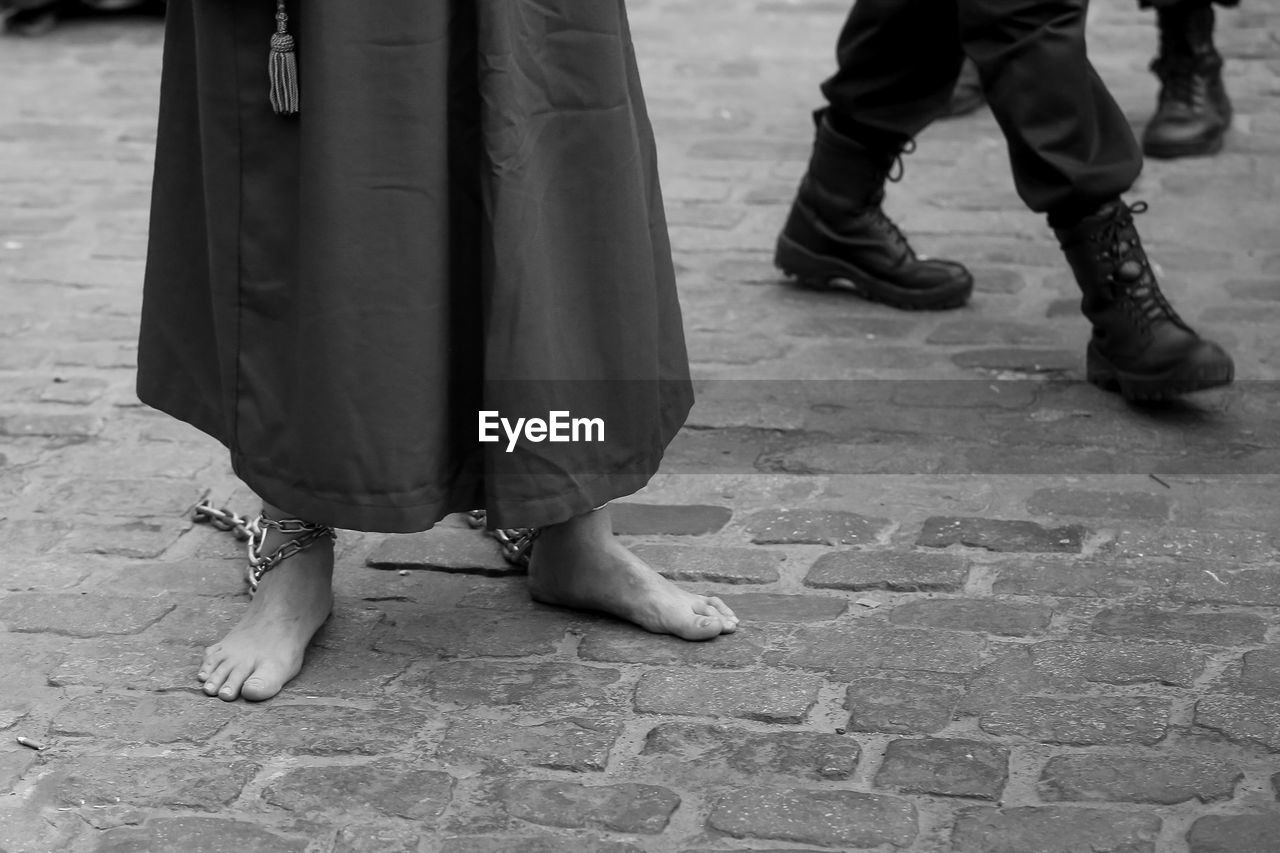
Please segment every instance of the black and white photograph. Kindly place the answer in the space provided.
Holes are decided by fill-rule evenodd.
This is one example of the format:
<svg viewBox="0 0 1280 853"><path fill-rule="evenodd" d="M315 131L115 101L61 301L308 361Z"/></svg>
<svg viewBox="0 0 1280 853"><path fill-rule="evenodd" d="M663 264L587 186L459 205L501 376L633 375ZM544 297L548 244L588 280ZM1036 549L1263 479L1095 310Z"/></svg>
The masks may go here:
<svg viewBox="0 0 1280 853"><path fill-rule="evenodd" d="M0 0L0 853L1280 853L1280 0Z"/></svg>

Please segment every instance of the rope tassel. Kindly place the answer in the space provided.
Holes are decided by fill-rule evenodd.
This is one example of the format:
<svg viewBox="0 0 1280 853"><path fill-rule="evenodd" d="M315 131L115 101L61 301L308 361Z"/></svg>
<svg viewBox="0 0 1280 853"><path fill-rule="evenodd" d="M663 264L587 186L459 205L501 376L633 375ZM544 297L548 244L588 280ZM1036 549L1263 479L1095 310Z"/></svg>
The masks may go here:
<svg viewBox="0 0 1280 853"><path fill-rule="evenodd" d="M270 99L273 110L279 115L293 115L299 112L299 89L294 37L287 32L288 15L285 10L285 0L277 0L277 11L275 17L277 25L277 32L271 36L269 65Z"/></svg>

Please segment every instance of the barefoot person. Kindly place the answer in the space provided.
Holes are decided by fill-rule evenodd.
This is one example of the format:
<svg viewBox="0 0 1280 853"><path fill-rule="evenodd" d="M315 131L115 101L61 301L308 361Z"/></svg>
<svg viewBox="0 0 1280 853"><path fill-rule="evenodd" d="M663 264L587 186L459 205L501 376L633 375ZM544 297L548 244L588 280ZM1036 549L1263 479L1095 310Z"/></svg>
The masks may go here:
<svg viewBox="0 0 1280 853"><path fill-rule="evenodd" d="M207 653L198 673L207 693L228 700L270 698L299 671L307 645L332 608L333 528L386 532L423 531L448 514L483 507L494 527L538 528L529 568L529 591L538 601L613 614L655 632L701 641L736 629L737 619L720 600L679 590L615 541L605 503L643 488L687 415L692 395L650 131L621 0L419 2L410 0L292 2L278 24L271 0L174 0L169 4L152 215L139 354L138 394L144 402L196 426L228 446L235 471L264 501L255 594L241 622ZM482 411L520 417L565 411L603 423L604 442L544 441L529 430L516 444L480 442L476 423Z"/></svg>

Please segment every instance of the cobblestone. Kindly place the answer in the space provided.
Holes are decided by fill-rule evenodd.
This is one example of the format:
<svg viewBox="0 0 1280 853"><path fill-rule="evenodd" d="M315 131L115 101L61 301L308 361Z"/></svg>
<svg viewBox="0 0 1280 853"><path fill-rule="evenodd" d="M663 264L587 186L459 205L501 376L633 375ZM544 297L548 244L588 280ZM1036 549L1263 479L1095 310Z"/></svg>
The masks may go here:
<svg viewBox="0 0 1280 853"><path fill-rule="evenodd" d="M1094 632L1114 637L1159 640L1172 640L1199 645L1220 646L1237 646L1261 643L1268 627L1266 619L1256 614L1225 612L1203 613L1172 612L1144 606L1126 606L1103 610L1093 619L1091 627Z"/></svg>
<svg viewBox="0 0 1280 853"><path fill-rule="evenodd" d="M823 589L839 589L856 591L878 589L905 592L957 592L963 587L968 575L968 561L957 555L911 552L854 551L850 550L821 555L813 565L805 578L806 586Z"/></svg>
<svg viewBox="0 0 1280 853"><path fill-rule="evenodd" d="M916 544L924 547L945 548L952 545L961 545L1000 552L1073 553L1081 551L1085 530L1078 525L1056 528L1047 528L1034 522L977 518L934 517L927 520Z"/></svg>
<svg viewBox="0 0 1280 853"><path fill-rule="evenodd" d="M1228 739L1236 743L1261 745L1272 753L1280 752L1280 699L1266 699L1238 694L1210 694L1196 702L1194 718L1195 726L1219 732Z"/></svg>
<svg viewBox="0 0 1280 853"><path fill-rule="evenodd" d="M817 700L820 678L779 672L701 672L665 669L646 672L640 680L635 697L635 709L641 713L728 717L774 723L800 723Z"/></svg>
<svg viewBox="0 0 1280 853"><path fill-rule="evenodd" d="M890 621L896 625L937 628L951 630L983 632L1004 636L1024 636L1042 634L1048 629L1053 610L1043 605L992 600L952 599L933 599L907 602L894 608L890 614Z"/></svg>
<svg viewBox="0 0 1280 853"><path fill-rule="evenodd" d="M455 780L445 772L408 769L393 762L362 766L303 767L291 770L271 782L262 792L262 799L273 806L295 813L317 816L327 816L333 813L335 800L345 814L356 816L379 815L428 822L440 817L449 804Z"/></svg>
<svg viewBox="0 0 1280 853"><path fill-rule="evenodd" d="M549 721L538 725L515 725L503 720L463 718L450 723L440 746L437 756L444 762L466 764L484 761L523 766L583 772L603 770L620 731L616 723L606 720L569 719Z"/></svg>
<svg viewBox="0 0 1280 853"><path fill-rule="evenodd" d="M1255 814L1251 815L1208 815L1197 819L1186 835L1190 853L1270 853L1275 847L1276 838L1280 836L1280 814Z"/></svg>
<svg viewBox="0 0 1280 853"><path fill-rule="evenodd" d="M847 791L792 789L742 789L726 795L714 803L707 823L711 828L735 837L751 837L819 845L827 847L843 846L866 848L887 844L906 848L916 836L916 814L914 806L905 799Z"/></svg>
<svg viewBox="0 0 1280 853"><path fill-rule="evenodd" d="M1042 798L1052 801L1125 801L1171 805L1194 799L1205 802L1232 798L1237 783L1244 777L1242 771L1228 761L1191 755L1150 757L1119 754L1077 754L1054 756L1045 766L1039 781Z"/></svg>
<svg viewBox="0 0 1280 853"><path fill-rule="evenodd" d="M571 828L596 827L627 833L652 834L662 832L681 799L674 792L659 786L630 783L604 786L589 786L563 782L531 780L520 780L503 784L500 794L501 805L511 815L536 824Z"/></svg>
<svg viewBox="0 0 1280 853"><path fill-rule="evenodd" d="M894 740L888 746L884 761L874 780L878 786L895 788L904 792L995 800L999 799L1008 777L1009 751L1003 747L983 742L967 740L930 738L919 740Z"/></svg>
<svg viewBox="0 0 1280 853"><path fill-rule="evenodd" d="M167 807L203 811L215 811L237 799L245 786L259 771L259 766L243 761L193 761L188 758L133 758L112 756L81 758L51 767L49 771L59 778L56 799L63 806L103 806L124 803L130 806L158 808Z"/></svg>
<svg viewBox="0 0 1280 853"><path fill-rule="evenodd" d="M1074 745L1123 744L1127 743L1149 745L1157 743L1165 737L1168 728L1169 704L1166 700L1153 698L1074 697L1027 697L1008 700L1003 707L989 710L980 719L981 729L994 736L1023 738L1051 744Z"/></svg>
<svg viewBox="0 0 1280 853"><path fill-rule="evenodd" d="M748 520L747 529L755 544L788 544L855 545L874 544L889 524L888 520L868 517L852 513L831 511L795 510L774 511L770 510L755 514Z"/></svg>
<svg viewBox="0 0 1280 853"><path fill-rule="evenodd" d="M849 730L909 734L927 734L936 732L948 725L963 693L960 688L904 680L883 678L864 678L853 681L848 687L846 705L851 712L848 724Z"/></svg>
<svg viewBox="0 0 1280 853"><path fill-rule="evenodd" d="M789 731L760 733L714 724L665 723L655 727L646 736L641 756L653 756L652 766L660 770L665 768L672 778L695 774L721 781L727 770L753 779L768 775L817 780L845 780L852 776L861 753L859 743L847 737L826 733Z"/></svg>
<svg viewBox="0 0 1280 853"><path fill-rule="evenodd" d="M779 580L779 568L785 555L756 549L738 548L713 548L667 544L645 543L633 548L636 554L660 570L665 576L678 581L709 582L736 584L767 584Z"/></svg>
<svg viewBox="0 0 1280 853"><path fill-rule="evenodd" d="M1052 807L984 808L966 810L958 817L952 839L953 853L1080 853L1096 851L1110 853L1156 853L1156 840L1162 823L1156 816L1102 810Z"/></svg>

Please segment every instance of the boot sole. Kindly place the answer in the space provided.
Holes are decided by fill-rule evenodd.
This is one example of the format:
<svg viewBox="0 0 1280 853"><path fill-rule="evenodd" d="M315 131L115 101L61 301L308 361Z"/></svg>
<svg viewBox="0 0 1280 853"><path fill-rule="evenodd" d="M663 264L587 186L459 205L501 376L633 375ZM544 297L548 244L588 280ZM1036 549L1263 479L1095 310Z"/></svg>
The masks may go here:
<svg viewBox="0 0 1280 853"><path fill-rule="evenodd" d="M784 274L795 278L804 287L820 290L841 289L833 281L847 281L858 295L867 300L906 310L945 310L961 307L967 303L972 292L973 282L971 277L952 285L925 290L914 290L901 287L872 275L837 258L816 254L807 250L784 235L779 238L774 263Z"/></svg>
<svg viewBox="0 0 1280 853"><path fill-rule="evenodd" d="M1091 350L1087 354L1086 367L1086 377L1089 382L1107 391L1117 392L1127 400L1142 402L1156 402L1231 384L1234 378L1234 365L1189 368L1182 366L1154 375L1129 373L1115 368Z"/></svg>
<svg viewBox="0 0 1280 853"><path fill-rule="evenodd" d="M1174 159L1186 157L1211 156L1220 152L1224 144L1224 134L1204 141L1179 144L1159 144L1143 143L1143 155L1157 159Z"/></svg>

